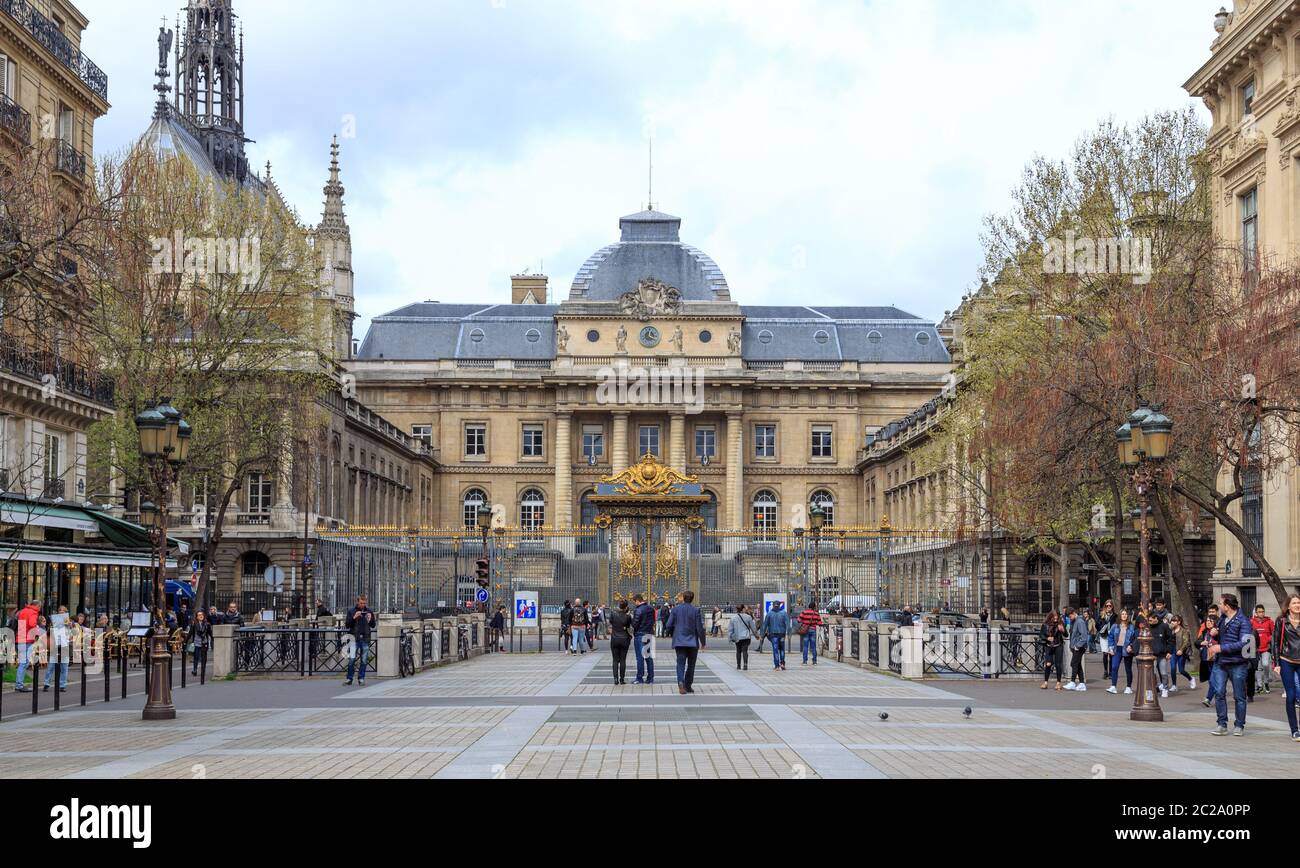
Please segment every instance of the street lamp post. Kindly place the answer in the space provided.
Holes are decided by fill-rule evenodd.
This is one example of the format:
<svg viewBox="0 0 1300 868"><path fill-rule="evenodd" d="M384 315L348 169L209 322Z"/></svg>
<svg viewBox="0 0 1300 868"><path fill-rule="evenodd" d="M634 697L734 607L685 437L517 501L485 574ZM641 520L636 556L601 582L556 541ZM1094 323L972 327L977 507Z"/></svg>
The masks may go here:
<svg viewBox="0 0 1300 868"><path fill-rule="evenodd" d="M1128 422L1115 432L1120 465L1129 470L1139 501L1139 509L1135 516L1138 531L1141 560L1140 577L1140 596L1144 605L1149 601L1151 576L1150 557L1150 496L1158 481L1163 463L1167 457L1173 422L1161 413L1151 410L1144 402L1130 416ZM1133 721L1160 722L1165 718L1159 703L1155 671L1156 658L1152 651L1152 637L1148 624L1140 624L1138 664L1138 687L1130 716Z"/></svg>
<svg viewBox="0 0 1300 868"><path fill-rule="evenodd" d="M815 506L810 512L810 526L812 531L813 545L813 554L814 574L811 599L811 607L817 608L820 589L819 546L821 536L825 521L825 511L819 506Z"/></svg>
<svg viewBox="0 0 1300 868"><path fill-rule="evenodd" d="M171 659L166 629L165 606L165 574L167 551L167 510L171 489L180 470L187 461L192 433L191 429L178 410L170 405L170 398L163 398L159 405L141 412L135 419L141 452L160 502L159 506L147 501L141 504L141 521L149 528L153 545L154 573L153 629L150 644L150 676L149 695L143 711L143 719L149 721L176 719L169 676Z"/></svg>

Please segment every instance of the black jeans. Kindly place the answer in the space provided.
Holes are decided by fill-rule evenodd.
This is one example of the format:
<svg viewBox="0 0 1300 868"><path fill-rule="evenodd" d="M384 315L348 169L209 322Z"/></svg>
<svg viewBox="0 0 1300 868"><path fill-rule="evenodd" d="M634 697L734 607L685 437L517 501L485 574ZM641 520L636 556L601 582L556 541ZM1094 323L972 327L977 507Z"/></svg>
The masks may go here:
<svg viewBox="0 0 1300 868"><path fill-rule="evenodd" d="M626 662L627 655L630 648L630 640L612 640L610 647L613 660L613 664L612 662L614 682L619 683L625 680L627 667Z"/></svg>
<svg viewBox="0 0 1300 868"><path fill-rule="evenodd" d="M201 647L196 645L192 654L192 673L197 674L201 666L206 672L208 650L206 646Z"/></svg>
<svg viewBox="0 0 1300 868"><path fill-rule="evenodd" d="M748 652L751 639L745 639L743 640L738 640L735 647L736 653L737 667L740 668L742 667L747 668L748 662Z"/></svg>
<svg viewBox="0 0 1300 868"><path fill-rule="evenodd" d="M1058 684L1063 680L1063 673L1064 645L1056 645L1058 646L1045 648L1044 681L1050 681L1051 673L1055 671Z"/></svg>
<svg viewBox="0 0 1300 868"><path fill-rule="evenodd" d="M1071 665L1071 681L1079 683L1083 683L1085 679L1084 672L1084 656L1086 653L1086 648L1082 649L1072 650Z"/></svg>

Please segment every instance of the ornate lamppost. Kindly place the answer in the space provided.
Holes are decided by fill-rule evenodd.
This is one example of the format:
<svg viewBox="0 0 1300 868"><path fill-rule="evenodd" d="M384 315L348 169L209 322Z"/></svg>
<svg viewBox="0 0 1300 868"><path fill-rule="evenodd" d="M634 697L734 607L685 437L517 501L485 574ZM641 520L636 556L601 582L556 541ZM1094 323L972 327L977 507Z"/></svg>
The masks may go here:
<svg viewBox="0 0 1300 868"><path fill-rule="evenodd" d="M1162 466L1167 456L1173 422L1161 413L1152 410L1143 402L1116 434L1117 447L1120 464L1131 471L1131 478L1139 500L1139 511L1135 517L1138 528L1141 559L1140 594L1143 603L1148 602L1151 577L1149 511L1150 496L1163 472ZM1155 670L1156 659L1151 649L1152 639L1149 627L1145 622L1139 626L1138 687L1130 717L1135 721L1161 722L1164 718L1158 699Z"/></svg>
<svg viewBox="0 0 1300 868"><path fill-rule="evenodd" d="M818 597L820 589L819 548L820 539L825 522L825 510L819 505L813 507L809 515L809 522L812 533L814 574L810 604L812 608L818 608Z"/></svg>
<svg viewBox="0 0 1300 868"><path fill-rule="evenodd" d="M165 616L165 575L167 551L167 506L177 475L188 459L192 431L180 412L170 404L170 398L163 398L158 406L146 410L135 418L140 450L161 505L157 506L147 501L141 504L141 521L150 530L153 547L154 573L153 628L150 644L150 680L149 695L143 711L143 719L149 721L175 719L169 672L171 662Z"/></svg>

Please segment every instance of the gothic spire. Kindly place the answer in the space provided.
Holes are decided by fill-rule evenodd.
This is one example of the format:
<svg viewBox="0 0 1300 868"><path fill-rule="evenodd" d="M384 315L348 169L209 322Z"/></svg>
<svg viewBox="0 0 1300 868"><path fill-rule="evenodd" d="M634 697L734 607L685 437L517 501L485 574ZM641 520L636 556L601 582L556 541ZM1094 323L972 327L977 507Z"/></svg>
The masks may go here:
<svg viewBox="0 0 1300 868"><path fill-rule="evenodd" d="M344 200L345 189L340 180L339 155L340 151L337 136L334 136L331 146L331 159L329 180L324 188L325 200L322 221L317 232L321 235L347 238L350 234L344 211Z"/></svg>

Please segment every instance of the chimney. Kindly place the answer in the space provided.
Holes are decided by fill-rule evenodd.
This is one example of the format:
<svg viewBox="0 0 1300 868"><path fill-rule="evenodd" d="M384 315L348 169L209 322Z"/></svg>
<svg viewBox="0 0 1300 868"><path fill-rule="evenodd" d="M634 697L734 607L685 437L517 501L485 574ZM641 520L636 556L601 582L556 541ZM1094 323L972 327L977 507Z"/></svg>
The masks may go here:
<svg viewBox="0 0 1300 868"><path fill-rule="evenodd" d="M522 274L512 276L512 304L545 304L548 298L548 290L549 278L545 275Z"/></svg>

